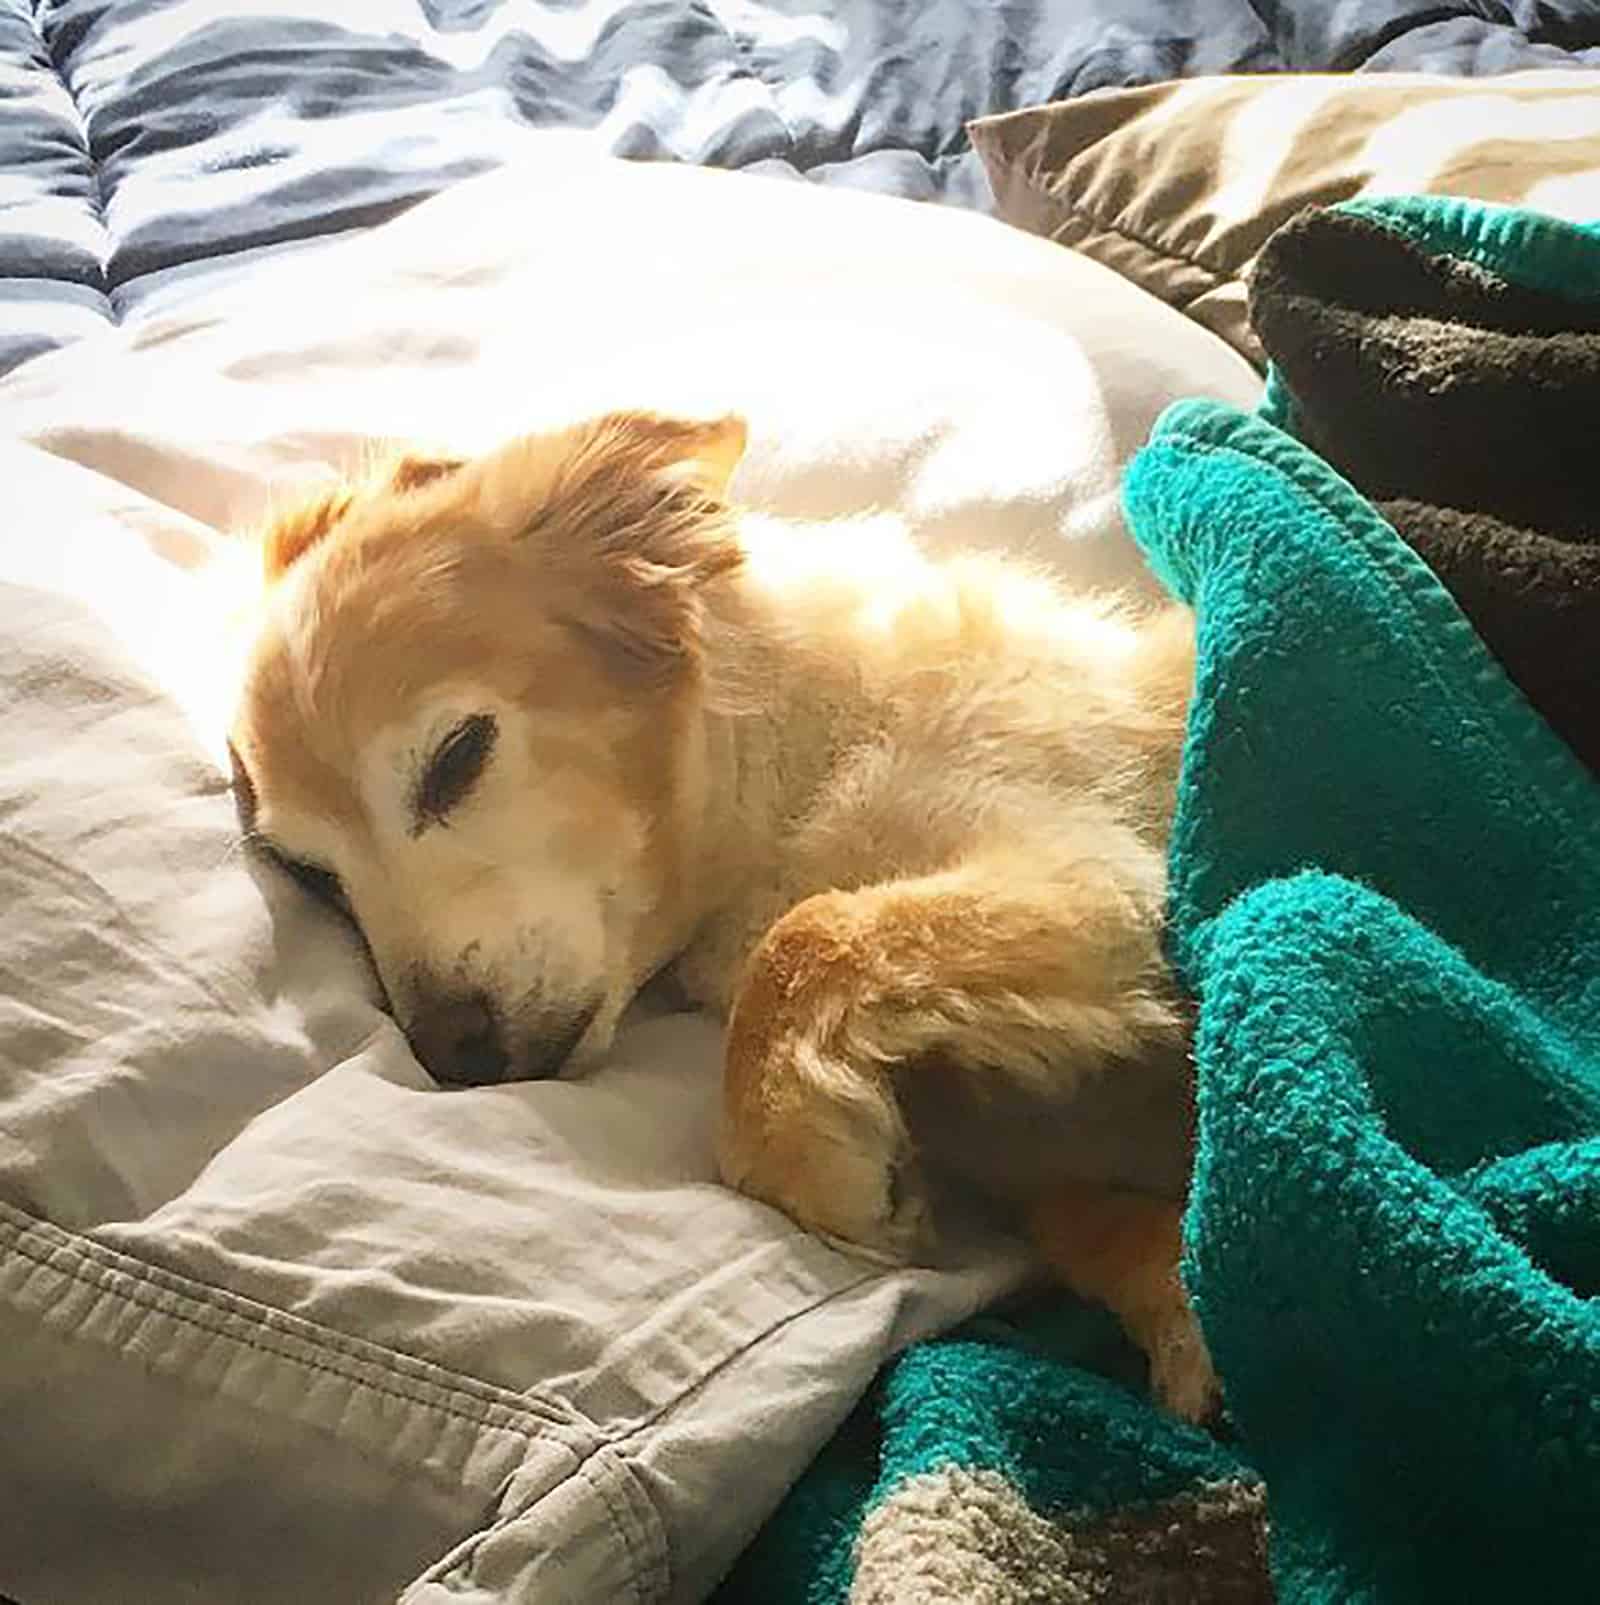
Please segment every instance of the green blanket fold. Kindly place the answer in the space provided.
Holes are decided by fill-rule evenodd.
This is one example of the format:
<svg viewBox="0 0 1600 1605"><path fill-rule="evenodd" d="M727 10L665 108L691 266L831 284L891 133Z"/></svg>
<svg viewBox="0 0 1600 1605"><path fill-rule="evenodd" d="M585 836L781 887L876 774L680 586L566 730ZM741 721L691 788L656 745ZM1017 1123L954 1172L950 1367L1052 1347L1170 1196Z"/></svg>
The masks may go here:
<svg viewBox="0 0 1600 1605"><path fill-rule="evenodd" d="M1174 843L1173 929L1181 970L1201 1000L1199 1144L1185 1268L1240 1433L1269 1488L1274 1578L1284 1601L1589 1599L1600 1560L1600 1302L1600 962L1600 791L1515 691L1437 581L1388 526L1324 465L1271 426L1201 403L1169 411L1128 478L1129 510L1153 563L1200 614L1202 664Z"/></svg>
<svg viewBox="0 0 1600 1605"><path fill-rule="evenodd" d="M1184 1269L1223 1380L1235 1443L1222 1445L1161 1418L1140 1396L1088 1314L1059 1301L916 1348L899 1359L730 1578L723 1600L867 1605L1268 1599L1287 1602L1584 1601L1600 1596L1600 786L1530 707L1424 562L1344 479L1278 426L1207 402L1170 408L1126 479L1129 521L1157 573L1198 611L1200 658L1172 854L1172 954L1198 1005L1199 1131ZM1508 249L1536 249L1541 231L1484 230ZM1407 225L1427 243L1425 203L1405 202Z"/></svg>

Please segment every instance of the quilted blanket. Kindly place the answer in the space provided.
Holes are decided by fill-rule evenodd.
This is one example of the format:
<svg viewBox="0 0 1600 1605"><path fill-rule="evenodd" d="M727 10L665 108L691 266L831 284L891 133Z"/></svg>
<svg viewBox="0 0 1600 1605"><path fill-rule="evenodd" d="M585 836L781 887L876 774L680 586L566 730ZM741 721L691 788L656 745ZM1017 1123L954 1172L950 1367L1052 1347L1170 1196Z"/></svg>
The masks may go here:
<svg viewBox="0 0 1600 1605"><path fill-rule="evenodd" d="M765 170L971 206L987 206L987 186L964 133L968 119L1106 88L1218 72L1404 69L1466 74L1600 63L1600 7L1595 0L1545 0L1540 4L1359 0L1331 7L1319 0L1012 0L697 0L371 0L336 8L295 0L0 0L0 371L142 309L173 304L197 287L248 270L257 258L381 220L464 177L515 159L537 129L581 129L599 149L622 155Z"/></svg>
<svg viewBox="0 0 1600 1605"><path fill-rule="evenodd" d="M1435 573L1356 489L1288 431L1216 403L1171 408L1130 470L1125 495L1136 533L1163 581L1198 610L1200 662L1173 847L1172 938L1177 965L1198 999L1199 1138L1184 1269L1225 1387L1230 1442L1214 1442L1162 1419L1125 1389L1074 1313L1060 1307L974 1328L902 1358L727 1585L729 1600L896 1602L1137 1600L1438 1603L1590 1598L1600 1557L1600 797L1591 774L1523 696ZM1399 399L1461 421L1498 378L1494 338L1522 327L1523 387L1542 379L1574 418L1593 415L1592 376L1554 353L1585 348L1600 299L1600 232L1448 201L1352 207L1413 257L1410 271L1317 281L1307 266L1352 256L1337 227L1298 245L1299 322L1276 278L1269 345L1298 354L1309 321L1322 362L1291 366L1308 396L1277 371L1267 410L1287 424L1314 417L1316 388L1359 350L1375 360L1366 385L1343 389L1346 441L1369 440ZM1498 462L1445 476L1509 489L1522 473L1518 421L1502 418ZM1366 341L1340 346L1314 282L1361 306ZM1600 485L1593 464L1569 463L1568 505L1592 507ZM1416 291L1458 273L1480 295L1445 305ZM1467 434L1436 444L1434 468L1487 445ZM1448 322L1466 304L1495 323L1489 330Z"/></svg>

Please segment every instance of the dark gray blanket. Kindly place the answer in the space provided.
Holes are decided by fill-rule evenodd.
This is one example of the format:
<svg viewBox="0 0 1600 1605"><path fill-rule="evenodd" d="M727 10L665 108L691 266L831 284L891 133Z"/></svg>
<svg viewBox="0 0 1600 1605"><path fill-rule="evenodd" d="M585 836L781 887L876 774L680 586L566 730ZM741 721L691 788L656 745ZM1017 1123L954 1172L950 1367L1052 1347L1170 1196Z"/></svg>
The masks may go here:
<svg viewBox="0 0 1600 1605"><path fill-rule="evenodd" d="M1600 255L1593 233L1524 214L1421 202L1309 210L1277 233L1259 259L1251 290L1252 322L1272 363L1275 413L1367 497L1443 581L1520 690L1592 771L1600 772L1600 667L1593 647L1600 624L1600 499L1595 444L1600 407Z"/></svg>

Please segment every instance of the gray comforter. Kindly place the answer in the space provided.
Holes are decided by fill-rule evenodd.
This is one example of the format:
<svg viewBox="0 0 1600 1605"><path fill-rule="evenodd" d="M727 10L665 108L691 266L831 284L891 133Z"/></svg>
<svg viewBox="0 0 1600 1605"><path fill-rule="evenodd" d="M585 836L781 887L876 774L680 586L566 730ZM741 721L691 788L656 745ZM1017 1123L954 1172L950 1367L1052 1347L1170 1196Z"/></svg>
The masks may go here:
<svg viewBox="0 0 1600 1605"><path fill-rule="evenodd" d="M1020 0L362 0L320 7L303 0L0 0L0 371L144 306L246 268L257 255L377 222L461 178L512 160L538 128L583 129L610 153L799 174L815 179L982 207L986 190L963 129L972 117L1110 87L1216 72L1410 69L1481 75L1528 67L1600 64L1600 5L1594 0L1459 0L1445 5L1406 0Z"/></svg>

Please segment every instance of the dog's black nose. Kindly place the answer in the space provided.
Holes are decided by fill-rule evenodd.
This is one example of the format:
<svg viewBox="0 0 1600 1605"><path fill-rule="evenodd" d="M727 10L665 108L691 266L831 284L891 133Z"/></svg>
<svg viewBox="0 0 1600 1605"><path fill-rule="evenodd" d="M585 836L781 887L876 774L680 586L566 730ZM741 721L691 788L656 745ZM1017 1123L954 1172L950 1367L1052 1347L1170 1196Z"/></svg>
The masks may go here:
<svg viewBox="0 0 1600 1605"><path fill-rule="evenodd" d="M409 1035L416 1054L435 1081L448 1085L469 1086L492 1084L505 1079L509 1060L500 1027L488 998L480 992L463 997L444 999L425 1005L416 1015Z"/></svg>

